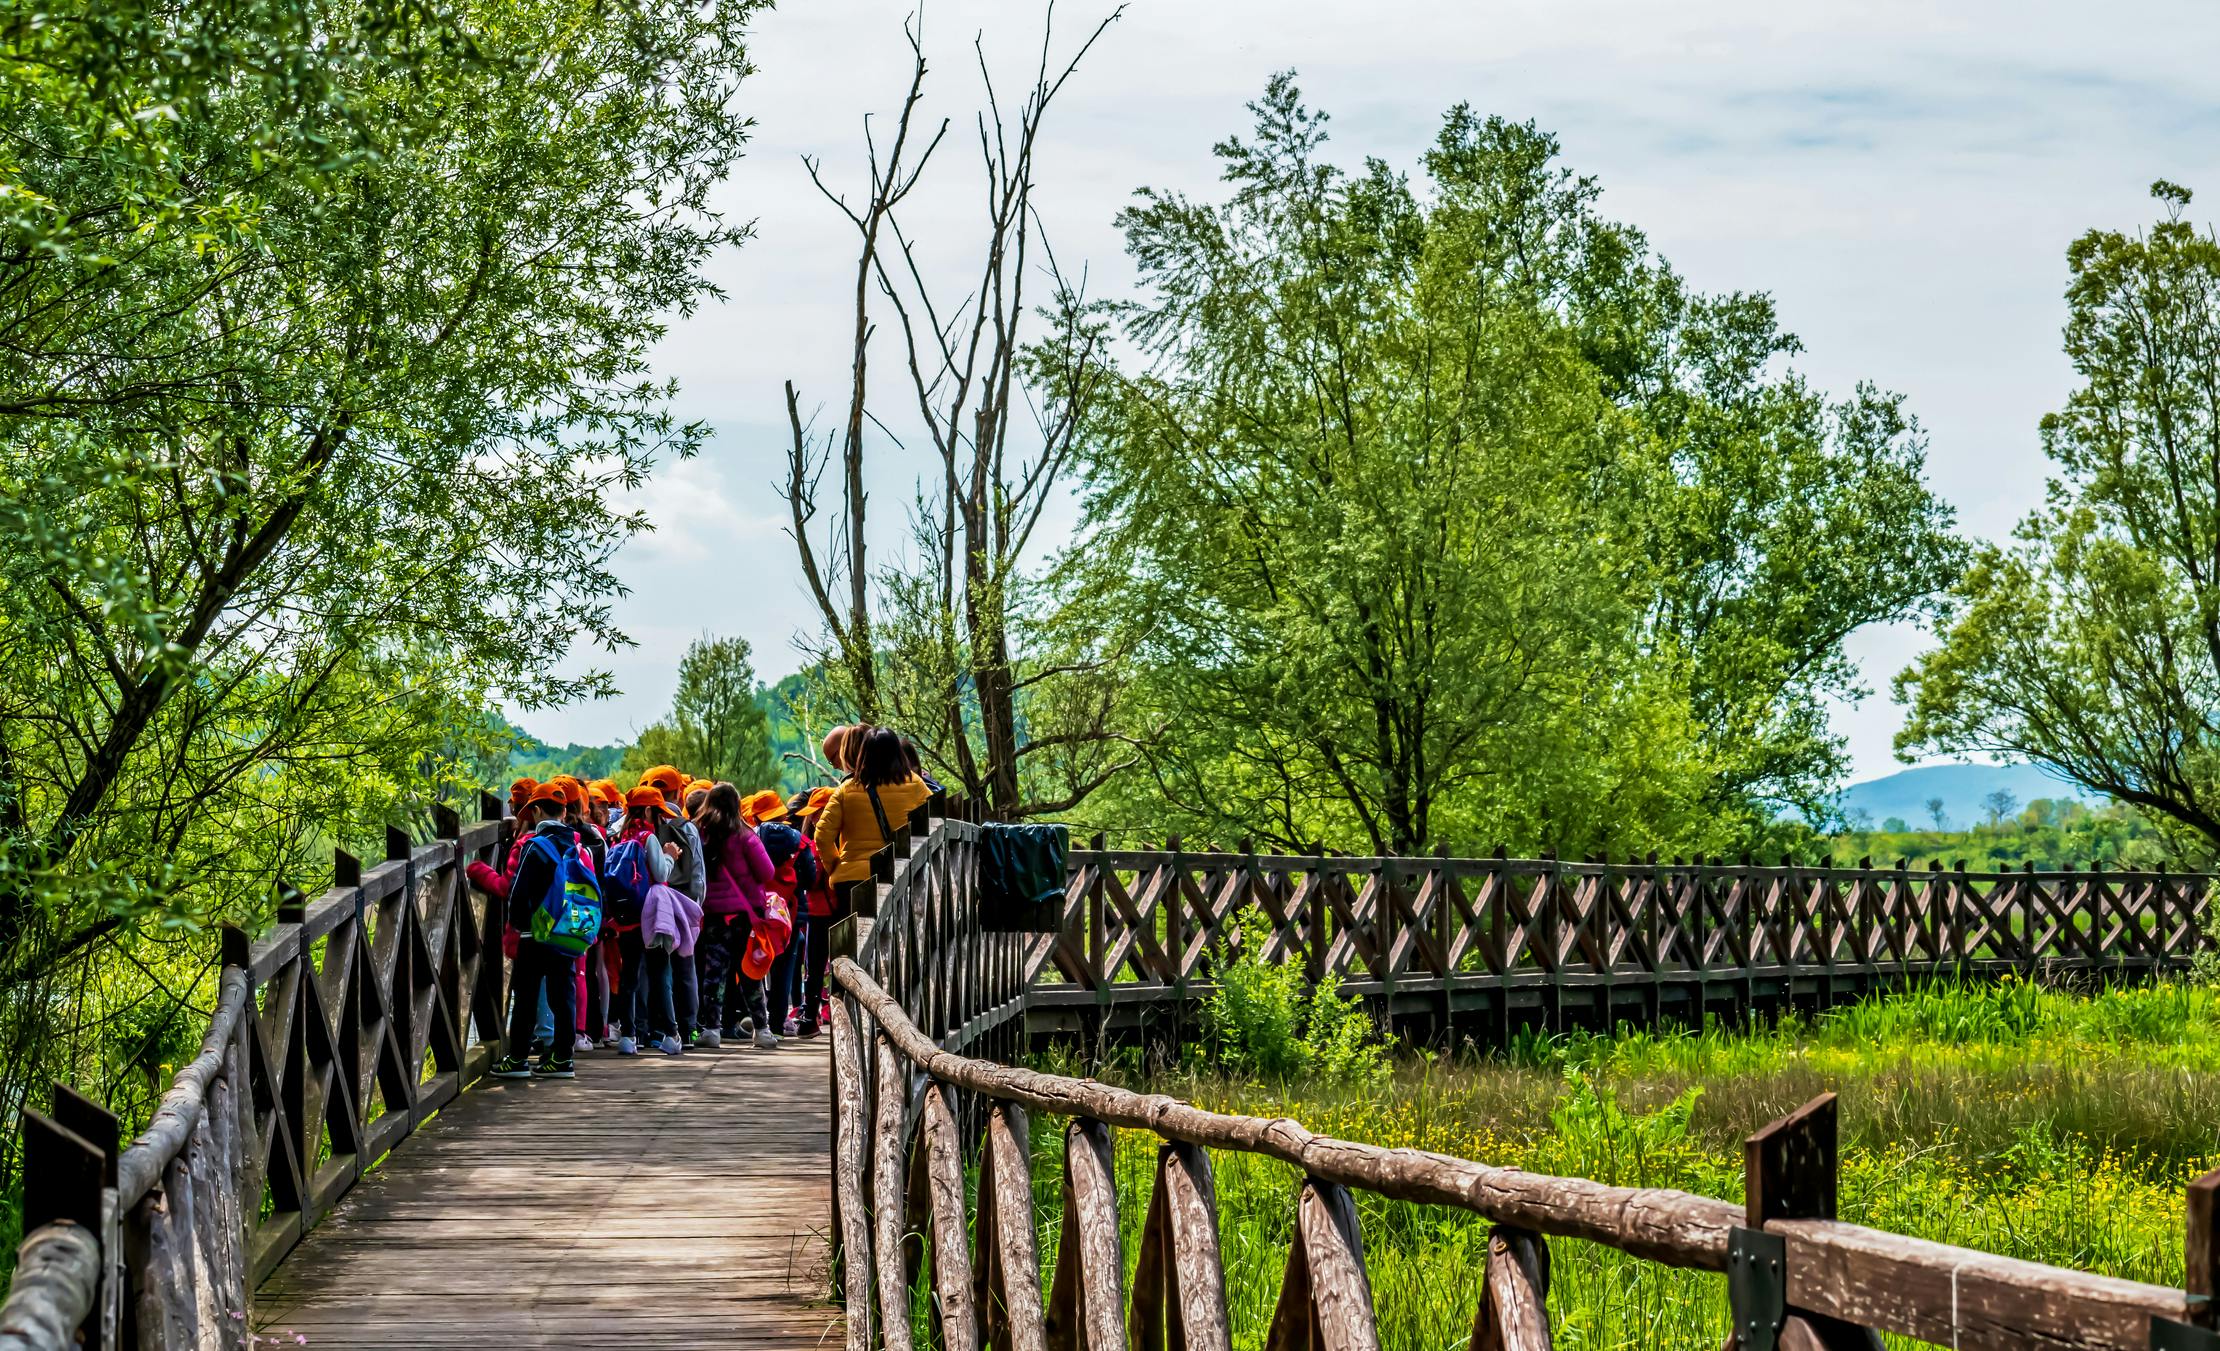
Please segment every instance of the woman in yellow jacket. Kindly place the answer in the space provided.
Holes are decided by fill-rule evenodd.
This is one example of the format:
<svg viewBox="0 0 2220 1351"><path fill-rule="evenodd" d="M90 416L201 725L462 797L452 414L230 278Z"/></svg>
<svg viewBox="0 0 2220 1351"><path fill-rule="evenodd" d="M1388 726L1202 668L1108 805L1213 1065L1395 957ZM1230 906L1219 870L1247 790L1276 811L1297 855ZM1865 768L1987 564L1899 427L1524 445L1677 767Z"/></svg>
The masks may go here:
<svg viewBox="0 0 2220 1351"><path fill-rule="evenodd" d="M845 758L855 773L835 790L818 821L813 837L839 897L841 887L870 875L870 857L887 843L887 830L900 828L915 808L928 800L932 790L910 770L898 732L878 727L862 738L861 746L847 745Z"/></svg>

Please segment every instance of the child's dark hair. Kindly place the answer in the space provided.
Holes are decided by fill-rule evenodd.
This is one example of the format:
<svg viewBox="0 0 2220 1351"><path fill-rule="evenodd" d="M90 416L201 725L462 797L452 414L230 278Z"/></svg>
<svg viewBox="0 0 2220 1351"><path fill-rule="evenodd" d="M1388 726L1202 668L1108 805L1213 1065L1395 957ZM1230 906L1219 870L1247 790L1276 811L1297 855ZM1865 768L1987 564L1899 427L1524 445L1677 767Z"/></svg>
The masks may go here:
<svg viewBox="0 0 2220 1351"><path fill-rule="evenodd" d="M858 782L867 787L883 787L901 783L912 777L912 771L899 734L888 728L875 728L863 741L860 755L851 756Z"/></svg>
<svg viewBox="0 0 2220 1351"><path fill-rule="evenodd" d="M720 782L708 790L704 803L695 813L695 822L703 839L705 855L713 863L721 862L725 846L741 826L740 798L737 789L732 784Z"/></svg>
<svg viewBox="0 0 2220 1351"><path fill-rule="evenodd" d="M901 739L901 746L910 771L914 775L922 775L922 763L919 748L911 737L904 735Z"/></svg>

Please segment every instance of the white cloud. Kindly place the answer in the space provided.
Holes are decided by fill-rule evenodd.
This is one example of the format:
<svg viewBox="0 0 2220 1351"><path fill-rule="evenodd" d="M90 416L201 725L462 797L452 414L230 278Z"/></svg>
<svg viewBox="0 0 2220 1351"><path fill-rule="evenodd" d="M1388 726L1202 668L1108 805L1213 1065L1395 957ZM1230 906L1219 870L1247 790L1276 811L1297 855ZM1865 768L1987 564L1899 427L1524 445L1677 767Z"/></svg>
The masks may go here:
<svg viewBox="0 0 2220 1351"><path fill-rule="evenodd" d="M1635 223L1700 288L1768 290L1810 349L1801 366L1819 386L1842 392L1863 377L1903 391L1931 434L1931 476L1970 530L1996 536L2039 499L2044 469L2033 430L2071 378L2058 350L2066 242L2092 225L2131 227L2152 217L2146 185L2161 175L2220 196L2220 102L2207 67L2220 22L2208 0L2142 0L2094 10L2062 0L1843 0L1787 5L1749 0L1374 0L1137 0L1064 93L1044 139L1040 197L1066 267L1087 261L1098 288L1122 288L1130 274L1111 218L1138 185L1207 192L1216 177L1210 143L1245 128L1244 107L1274 70L1294 67L1312 104L1333 112L1334 153L1414 163L1452 102L1537 121L1562 137L1568 164L1600 178L1608 212ZM674 325L658 365L684 382L681 412L720 426L710 452L649 490L662 529L619 566L641 592L622 611L641 647L616 661L623 700L534 718L534 732L559 740L620 736L667 705L677 653L704 630L750 637L768 674L793 668L792 635L813 623L774 487L786 437L782 383L790 377L829 424L844 393L854 287L852 234L803 175L800 155L821 155L829 180L854 192L862 175L862 114L890 112L906 76L902 0L798 0L762 17L743 101L760 126L721 200L759 236L713 268L731 301ZM958 119L909 220L929 266L957 278L977 207L971 35L983 29L1007 90L1022 81L1038 30L1039 0L935 0L927 14L935 111ZM1924 640L1894 628L1853 644L1878 695L1840 720L1863 776L1892 770L1887 680ZM899 544L915 464L886 466L872 485L883 548ZM884 331L876 347L883 415L898 426L897 348ZM1072 36L1108 6L1063 2L1059 25Z"/></svg>

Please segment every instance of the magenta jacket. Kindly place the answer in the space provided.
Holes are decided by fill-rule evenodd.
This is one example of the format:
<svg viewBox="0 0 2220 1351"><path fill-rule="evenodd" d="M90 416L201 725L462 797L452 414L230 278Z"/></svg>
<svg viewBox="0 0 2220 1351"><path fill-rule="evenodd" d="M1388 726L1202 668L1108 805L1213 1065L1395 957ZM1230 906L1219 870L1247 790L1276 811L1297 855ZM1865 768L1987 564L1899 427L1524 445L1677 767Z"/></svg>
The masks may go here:
<svg viewBox="0 0 2220 1351"><path fill-rule="evenodd" d="M754 919L762 917L765 888L777 874L765 848L753 830L744 827L734 833L724 847L722 859L709 865L707 887L703 908L706 914L722 916L744 913Z"/></svg>

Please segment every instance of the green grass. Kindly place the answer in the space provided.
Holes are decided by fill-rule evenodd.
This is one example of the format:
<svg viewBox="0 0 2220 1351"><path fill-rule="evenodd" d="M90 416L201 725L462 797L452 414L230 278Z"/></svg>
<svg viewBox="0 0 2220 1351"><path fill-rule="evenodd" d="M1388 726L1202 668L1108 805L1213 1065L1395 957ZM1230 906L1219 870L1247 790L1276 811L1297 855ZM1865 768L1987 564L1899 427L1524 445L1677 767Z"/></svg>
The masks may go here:
<svg viewBox="0 0 2220 1351"><path fill-rule="evenodd" d="M1295 1117L1320 1133L1627 1185L1673 1187L1739 1201L1741 1139L1752 1130L1829 1088L1842 1095L1841 1216L1850 1221L2009 1255L2169 1285L2182 1280L2182 1185L2220 1157L2220 999L2204 989L2168 984L2080 998L2012 985L1930 988L1747 1034L1725 1030L1523 1041L1514 1060L1406 1063L1382 1078L1277 1082L1201 1069L1130 1082L1220 1110ZM1559 1348L1717 1347L1727 1330L1723 1278L1644 1263L1592 1244L1554 1241L1551 1304ZM1463 1348L1478 1301L1487 1225L1464 1212L1359 1198L1384 1347ZM1297 1179L1288 1167L1252 1156L1212 1155L1237 1348L1261 1346L1287 1253ZM1116 1160L1129 1273L1153 1175L1156 1141L1142 1132L1117 1133ZM1032 1123L1042 1261L1052 1270L1060 1207L1061 1119Z"/></svg>

